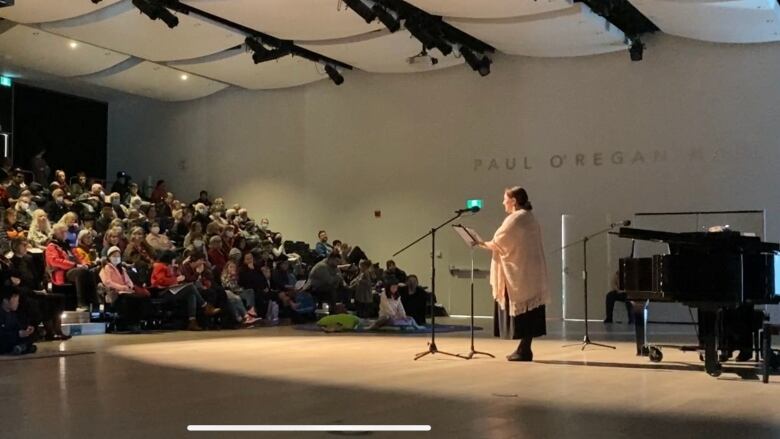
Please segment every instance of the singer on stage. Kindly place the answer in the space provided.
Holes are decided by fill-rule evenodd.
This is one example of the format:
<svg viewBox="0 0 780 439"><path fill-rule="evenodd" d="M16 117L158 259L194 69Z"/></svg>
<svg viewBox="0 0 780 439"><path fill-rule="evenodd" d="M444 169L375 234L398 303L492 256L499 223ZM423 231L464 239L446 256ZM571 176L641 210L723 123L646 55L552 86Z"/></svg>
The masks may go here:
<svg viewBox="0 0 780 439"><path fill-rule="evenodd" d="M505 189L503 203L507 216L491 241L480 243L479 246L492 252L490 280L493 296L496 301L494 315L494 335L503 339L520 339L517 350L506 357L510 361L533 361L531 346L533 338L546 335L545 306L549 301L550 295L540 226L535 217L526 190L520 187Z"/></svg>

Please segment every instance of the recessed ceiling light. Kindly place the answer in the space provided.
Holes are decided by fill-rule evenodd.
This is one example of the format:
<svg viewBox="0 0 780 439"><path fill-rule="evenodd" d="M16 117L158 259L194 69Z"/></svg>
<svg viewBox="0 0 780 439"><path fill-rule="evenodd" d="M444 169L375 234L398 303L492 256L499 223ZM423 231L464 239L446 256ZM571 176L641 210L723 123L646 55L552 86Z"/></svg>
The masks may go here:
<svg viewBox="0 0 780 439"><path fill-rule="evenodd" d="M181 80L186 81L188 79L188 75L187 74L183 74L180 76Z"/></svg>
<svg viewBox="0 0 780 439"><path fill-rule="evenodd" d="M74 41L73 41L69 43L70 48L73 49L74 49L78 47L78 43Z"/></svg>

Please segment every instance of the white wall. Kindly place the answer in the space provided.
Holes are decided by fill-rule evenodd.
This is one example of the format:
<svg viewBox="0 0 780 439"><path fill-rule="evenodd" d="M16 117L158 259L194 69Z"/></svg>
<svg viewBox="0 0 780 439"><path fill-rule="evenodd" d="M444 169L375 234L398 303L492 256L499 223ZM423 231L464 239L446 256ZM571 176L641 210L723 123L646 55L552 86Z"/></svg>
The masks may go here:
<svg viewBox="0 0 780 439"><path fill-rule="evenodd" d="M601 228L611 220L627 218L636 211L767 209L769 240L780 240L776 163L780 157L776 104L780 99L776 78L780 65L780 45L713 45L661 36L650 40L642 62L630 63L627 53L564 59L498 57L491 75L483 79L465 67L419 75L372 75L351 71L340 88L326 81L295 89L269 92L230 91L190 103L166 104L135 99L113 104L110 111L109 174L123 168L135 175L170 179L176 192L189 200L203 187L249 207L254 216L270 216L272 224L292 238L314 241L317 229L326 228L332 237L362 246L373 259L382 260L463 205L466 198L485 198L486 210L467 221L489 236L502 219L500 200L503 187L518 184L527 187L545 232L551 280L560 291L560 255L552 251L561 244L561 214L571 214L576 221L571 236ZM455 313L465 313L466 285L450 278L448 265L467 266L468 252L450 230L440 234L439 296ZM611 242L612 252L606 251L606 238L595 241L591 277L595 318L602 315L601 303L612 260L625 250L625 243ZM428 277L428 248L425 244L395 259L406 270ZM490 314L491 306L484 280L479 287L478 313ZM561 315L559 295L548 314ZM476 265L487 268L488 255L480 254ZM515 169L506 170L505 161L515 158ZM549 161L566 157L559 168ZM383 211L380 219L373 218L375 209Z"/></svg>

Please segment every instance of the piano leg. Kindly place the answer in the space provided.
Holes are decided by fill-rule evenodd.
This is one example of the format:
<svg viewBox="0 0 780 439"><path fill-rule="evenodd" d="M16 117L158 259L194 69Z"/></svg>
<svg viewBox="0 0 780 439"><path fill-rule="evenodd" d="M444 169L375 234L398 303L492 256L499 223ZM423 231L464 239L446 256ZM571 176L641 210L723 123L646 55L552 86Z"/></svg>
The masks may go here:
<svg viewBox="0 0 780 439"><path fill-rule="evenodd" d="M705 371L710 375L715 377L720 376L722 371L718 355L717 345L718 341L718 310L700 309L699 310L699 334L704 351Z"/></svg>
<svg viewBox="0 0 780 439"><path fill-rule="evenodd" d="M649 301L632 301L631 303L635 328L636 346L636 356L647 356L649 352L647 346L647 327L648 309Z"/></svg>

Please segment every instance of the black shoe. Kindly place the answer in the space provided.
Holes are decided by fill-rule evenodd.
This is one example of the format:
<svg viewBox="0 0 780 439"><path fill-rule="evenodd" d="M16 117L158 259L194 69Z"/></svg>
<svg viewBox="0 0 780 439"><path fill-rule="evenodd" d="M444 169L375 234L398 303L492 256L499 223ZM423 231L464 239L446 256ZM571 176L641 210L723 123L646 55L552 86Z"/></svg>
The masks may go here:
<svg viewBox="0 0 780 439"><path fill-rule="evenodd" d="M608 324L614 323L612 319L605 319L604 318L603 323Z"/></svg>
<svg viewBox="0 0 780 439"><path fill-rule="evenodd" d="M508 356L507 355L507 360L510 361L533 362L533 355L532 353L528 353L522 354L518 352L514 352Z"/></svg>

